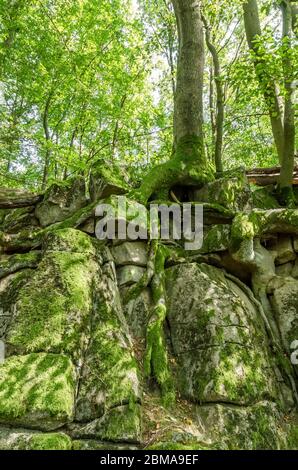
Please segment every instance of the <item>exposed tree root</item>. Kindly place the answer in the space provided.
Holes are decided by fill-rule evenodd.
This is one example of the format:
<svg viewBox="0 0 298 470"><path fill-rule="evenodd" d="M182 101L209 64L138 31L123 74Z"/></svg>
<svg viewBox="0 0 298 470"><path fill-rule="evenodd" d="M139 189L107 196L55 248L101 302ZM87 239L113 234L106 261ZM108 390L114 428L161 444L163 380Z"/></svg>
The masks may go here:
<svg viewBox="0 0 298 470"><path fill-rule="evenodd" d="M164 322L166 318L167 312L165 294L165 278L164 269L166 256L166 252L163 246L158 244L155 239L152 243L154 244L156 253L155 258L155 271L151 283L154 305L153 311L147 329L147 341L144 364L144 371L146 377L154 376L161 389L163 402L165 406L169 406L173 404L175 400L175 394L172 376L169 368L167 351L164 333Z"/></svg>
<svg viewBox="0 0 298 470"><path fill-rule="evenodd" d="M186 136L179 141L174 157L164 163L154 167L144 179L139 189L132 191L129 197L145 205L152 198L168 200L171 189L174 185L194 186L199 187L214 179L214 169L210 167L206 160L200 139L194 136Z"/></svg>

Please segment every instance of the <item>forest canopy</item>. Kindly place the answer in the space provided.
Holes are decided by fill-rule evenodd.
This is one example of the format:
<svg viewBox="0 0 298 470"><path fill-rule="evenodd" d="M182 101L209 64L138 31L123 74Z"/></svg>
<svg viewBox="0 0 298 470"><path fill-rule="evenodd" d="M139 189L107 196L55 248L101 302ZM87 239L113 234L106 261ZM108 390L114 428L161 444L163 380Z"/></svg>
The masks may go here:
<svg viewBox="0 0 298 470"><path fill-rule="evenodd" d="M75 175L88 176L93 166L100 162L110 165L116 162L127 172L135 183L139 183L150 168L169 159L173 151L173 116L177 74L178 40L173 4L167 0L48 0L0 0L0 184L9 187L23 187L40 191L56 181L62 182ZM283 124L290 112L290 133L285 137L287 152L293 154L297 148L297 132L293 139L293 121L297 116L296 84L298 79L297 21L298 1L239 0L202 0L201 6L205 47L202 119L205 157L220 171L242 166L246 168L276 166L283 161L277 145L285 136L276 139L273 125Z"/></svg>

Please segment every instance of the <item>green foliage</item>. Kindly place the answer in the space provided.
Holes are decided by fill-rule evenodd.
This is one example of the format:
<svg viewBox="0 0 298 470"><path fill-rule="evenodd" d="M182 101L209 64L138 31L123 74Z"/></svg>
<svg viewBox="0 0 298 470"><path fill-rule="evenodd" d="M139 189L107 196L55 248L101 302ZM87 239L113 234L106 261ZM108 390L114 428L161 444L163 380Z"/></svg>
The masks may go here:
<svg viewBox="0 0 298 470"><path fill-rule="evenodd" d="M32 189L40 189L43 178L48 185L54 181L62 181L76 174L88 175L91 168L99 164L109 168L115 161L126 170L134 184L141 183L150 168L172 156L172 129L173 99L176 83L176 65L178 46L175 18L170 0L102 0L52 0L45 2L19 0L12 2L0 1L0 184L7 186L26 186ZM294 83L298 78L298 58L297 39L292 40L293 47L289 47L289 38L282 38L280 4L258 0L263 34L255 41L260 59L255 70L254 61L257 55L248 52L242 18L242 0L203 0L202 7L210 28L211 39L218 53L225 96L225 112L223 162L225 168L236 167L242 164L248 167L277 165L278 160L270 126L269 114L263 98L269 79L278 84L281 98L287 95L284 77ZM214 147L214 121L216 117L216 99L211 57L206 47L204 106L204 136L208 159L212 159Z"/></svg>

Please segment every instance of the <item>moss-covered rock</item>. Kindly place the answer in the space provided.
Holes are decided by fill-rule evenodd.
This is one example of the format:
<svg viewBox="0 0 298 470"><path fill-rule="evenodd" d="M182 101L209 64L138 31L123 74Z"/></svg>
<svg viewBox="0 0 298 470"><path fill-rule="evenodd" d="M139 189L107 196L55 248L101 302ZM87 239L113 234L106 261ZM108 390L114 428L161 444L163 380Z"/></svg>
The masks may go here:
<svg viewBox="0 0 298 470"><path fill-rule="evenodd" d="M18 271L29 268L31 269L36 268L41 258L41 253L38 251L33 251L23 254L16 254L8 257L0 261L0 279L1 279Z"/></svg>
<svg viewBox="0 0 298 470"><path fill-rule="evenodd" d="M204 202L210 202L218 204L236 212L239 211L246 211L252 208L252 197L250 188L245 171L240 169L235 171L226 172L221 178L207 183L203 188L195 191L193 196L195 201Z"/></svg>
<svg viewBox="0 0 298 470"><path fill-rule="evenodd" d="M38 429L53 430L58 428L72 419L74 410L75 374L73 365L68 356L42 353L34 353L24 356L13 356L6 359L4 364L0 365L0 423L20 426L21 425Z"/></svg>
<svg viewBox="0 0 298 470"><path fill-rule="evenodd" d="M262 401L249 407L236 407L226 404L207 405L198 407L197 411L199 421L206 431L206 435L222 449L239 450L259 450L263 449L272 450L284 449L287 445L287 436L288 430L285 426L283 416L280 412L275 404L269 401Z"/></svg>
<svg viewBox="0 0 298 470"><path fill-rule="evenodd" d="M254 239L268 234L280 233L298 235L298 209L277 209L265 211L263 210L255 209L249 213L240 213L234 218L231 229L230 251L234 258L244 263L251 263L254 259Z"/></svg>
<svg viewBox="0 0 298 470"><path fill-rule="evenodd" d="M4 232L9 233L17 233L29 227L33 229L37 228L39 224L37 219L34 214L35 206L26 207L8 210L3 221L1 228Z"/></svg>
<svg viewBox="0 0 298 470"><path fill-rule="evenodd" d="M270 186L268 187L260 188L256 188L252 191L253 207L256 208L266 210L281 208L278 202L272 193L273 189L274 188Z"/></svg>
<svg viewBox="0 0 298 470"><path fill-rule="evenodd" d="M119 406L108 411L100 418L83 425L73 424L70 427L70 434L75 439L96 439L102 441L107 441L129 443L138 443L141 439L141 410L140 405L134 404Z"/></svg>
<svg viewBox="0 0 298 470"><path fill-rule="evenodd" d="M298 280L289 278L282 279L282 278L272 283L272 289L270 298L277 322L283 341L284 346L287 348L287 352L291 353L291 347L292 342L298 339Z"/></svg>
<svg viewBox="0 0 298 470"><path fill-rule="evenodd" d="M203 247L199 251L202 253L213 253L220 252L228 250L230 242L230 238L231 226L226 224L220 225L214 225L210 227L205 228L204 233Z"/></svg>
<svg viewBox="0 0 298 470"><path fill-rule="evenodd" d="M86 255L96 255L96 245L93 239L82 232L78 230L70 228L64 228L46 233L43 239L42 247L44 252L62 251L74 253L83 253Z"/></svg>
<svg viewBox="0 0 298 470"><path fill-rule="evenodd" d="M140 401L141 395L138 366L134 354L131 339L126 321L122 311L120 296L117 285L115 272L112 262L104 265L96 283L97 287L96 291L95 306L91 326L90 341L86 353L81 375L81 381L76 406L76 420L86 422L102 416L110 408L124 404L133 404Z"/></svg>
<svg viewBox="0 0 298 470"><path fill-rule="evenodd" d="M231 281L226 278L221 270L207 265L199 265L192 263L167 269L168 316L171 332L171 340L178 364L177 369L178 387L184 397L195 402L226 402L238 404L249 404L262 398L275 397L274 377L270 368L269 350L264 327L256 309L247 296Z"/></svg>
<svg viewBox="0 0 298 470"><path fill-rule="evenodd" d="M115 164L113 166L109 166L102 162L98 162L92 169L89 182L89 188L90 196L92 201L98 201L102 199L106 198L114 194L117 195L124 194L128 189L128 185L126 180L127 176L121 168Z"/></svg>
<svg viewBox="0 0 298 470"><path fill-rule="evenodd" d="M69 436L61 432L56 432L42 433L19 429L14 430L7 428L0 428L0 449L3 450L71 450L72 446L72 442Z"/></svg>
<svg viewBox="0 0 298 470"><path fill-rule="evenodd" d="M81 208L86 205L87 201L85 194L86 192L85 185L85 181L83 177L79 177L68 180L67 182L58 184L58 183L53 184L46 192L42 201L37 206L35 210L35 215L39 221L39 222L42 227L46 227L50 225L63 220L68 217L69 217Z"/></svg>
<svg viewBox="0 0 298 470"><path fill-rule="evenodd" d="M93 276L97 269L97 264L91 257L84 253L58 252L58 251L46 253L37 270L35 270L24 286L19 290L15 305L15 314L7 332L6 339L10 351L23 353L42 351L59 353L66 352L78 357L87 340L88 327L92 306ZM78 231L79 238L81 242L81 233Z"/></svg>

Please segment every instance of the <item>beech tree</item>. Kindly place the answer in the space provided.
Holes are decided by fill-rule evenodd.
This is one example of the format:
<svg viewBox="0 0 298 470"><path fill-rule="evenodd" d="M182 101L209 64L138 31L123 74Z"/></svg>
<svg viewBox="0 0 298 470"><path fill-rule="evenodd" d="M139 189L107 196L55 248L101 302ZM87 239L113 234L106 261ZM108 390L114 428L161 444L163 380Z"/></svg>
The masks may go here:
<svg viewBox="0 0 298 470"><path fill-rule="evenodd" d="M291 52L292 22L294 9L292 9L290 0L282 0L278 3L282 11L282 41L283 53L282 57L283 71L283 84L279 86L267 71L266 57L263 52L262 33L257 0L248 0L243 4L244 20L245 28L248 45L253 54L255 69L259 84L263 92L265 100L270 116L272 131L281 167L281 172L279 182L279 196L282 203L292 204L293 195L292 190L292 178L294 166L295 140L294 108L292 100L294 79ZM280 87L284 87L284 98L283 107L281 104Z"/></svg>
<svg viewBox="0 0 298 470"><path fill-rule="evenodd" d="M174 99L174 118L173 133L174 149L172 157L169 161L156 167L148 174L140 188L135 194L139 200L146 203L151 196L167 199L172 186L182 184L186 185L203 184L213 178L213 173L205 153L203 133L203 86L204 64L204 33L199 0L172 0L177 24L179 47L178 54L176 87Z"/></svg>

